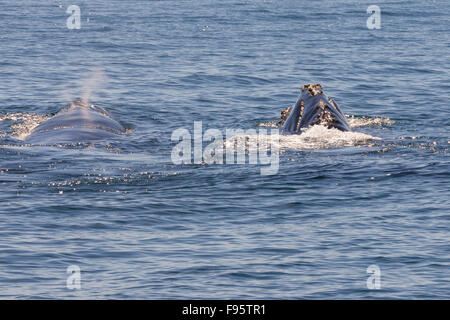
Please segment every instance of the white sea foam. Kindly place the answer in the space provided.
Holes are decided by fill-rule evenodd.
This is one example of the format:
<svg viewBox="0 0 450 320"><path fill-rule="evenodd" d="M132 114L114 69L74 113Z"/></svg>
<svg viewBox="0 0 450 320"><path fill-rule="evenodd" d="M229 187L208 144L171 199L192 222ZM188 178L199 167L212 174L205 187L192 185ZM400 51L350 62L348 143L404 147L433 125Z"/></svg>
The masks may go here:
<svg viewBox="0 0 450 320"><path fill-rule="evenodd" d="M279 148L298 149L325 148L332 148L345 146L366 145L371 146L374 141L381 140L381 138L354 131L348 132L344 132L334 128L330 129L320 125L316 125L303 131L301 135L296 134L292 135L280 135L279 144L280 142ZM368 117L364 116L358 117L346 115L346 118L351 128L353 129L361 127L378 126L388 126L394 124L395 122L385 117ZM274 128L278 127L278 120L261 123L257 126L262 127Z"/></svg>
<svg viewBox="0 0 450 320"><path fill-rule="evenodd" d="M392 125L396 122L386 117L372 117L362 116L346 115L347 122L348 122L351 128L354 128L370 126L388 126ZM271 127L273 128L278 127L278 120L274 121L269 121L263 122L258 124L259 127Z"/></svg>
<svg viewBox="0 0 450 320"><path fill-rule="evenodd" d="M307 149L334 148L348 146L364 145L371 146L376 141L381 140L381 138L358 132L352 131L348 132L344 132L334 128L329 129L325 126L317 125L309 128L302 132L302 134L282 135L271 139L268 135L266 138L268 142L273 141L278 144L274 146L281 150L286 149ZM238 150L245 150L248 152L254 152L258 145L247 143L250 141L258 141L258 136L248 135L238 136L232 139L228 139L225 143L225 148L234 148ZM264 139L264 135L260 134L260 138Z"/></svg>
<svg viewBox="0 0 450 320"><path fill-rule="evenodd" d="M363 127L368 126L374 126L393 125L395 122L386 117L368 117L364 116L360 117L356 117L352 115L353 116L346 116L346 118L351 128Z"/></svg>
<svg viewBox="0 0 450 320"><path fill-rule="evenodd" d="M365 145L372 145L374 141L381 140L381 138L358 132L353 131L345 132L334 128L330 129L324 126L316 125L306 130L300 135L280 135L280 148L299 149L326 148L332 148L348 146Z"/></svg>
<svg viewBox="0 0 450 320"><path fill-rule="evenodd" d="M275 128L279 127L278 122L279 121L267 121L265 122L260 123L259 122L258 127L264 127Z"/></svg>
<svg viewBox="0 0 450 320"><path fill-rule="evenodd" d="M9 127L14 131L10 134L13 138L20 140L24 140L31 132L37 126L44 121L48 120L51 116L50 115L30 113L24 113L19 112L13 113L0 114L0 121L11 121L15 122Z"/></svg>

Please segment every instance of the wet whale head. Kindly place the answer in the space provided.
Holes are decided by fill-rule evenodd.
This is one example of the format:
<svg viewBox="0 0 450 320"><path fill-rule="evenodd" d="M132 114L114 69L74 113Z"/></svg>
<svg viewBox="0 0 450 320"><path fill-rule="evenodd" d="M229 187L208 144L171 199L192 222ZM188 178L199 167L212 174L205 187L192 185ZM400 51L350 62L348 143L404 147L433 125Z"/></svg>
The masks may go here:
<svg viewBox="0 0 450 320"><path fill-rule="evenodd" d="M51 118L34 128L24 142L35 144L44 144L67 143L86 142L113 138L125 133L126 129L103 108L87 103L82 100L78 99L72 102L70 106L60 111Z"/></svg>
<svg viewBox="0 0 450 320"><path fill-rule="evenodd" d="M321 84L308 84L301 87L301 93L295 105L287 108L282 111L279 123L283 134L300 134L302 130L314 125L323 125L329 128L335 128L344 131L351 131L350 127L343 113L335 101L324 93Z"/></svg>

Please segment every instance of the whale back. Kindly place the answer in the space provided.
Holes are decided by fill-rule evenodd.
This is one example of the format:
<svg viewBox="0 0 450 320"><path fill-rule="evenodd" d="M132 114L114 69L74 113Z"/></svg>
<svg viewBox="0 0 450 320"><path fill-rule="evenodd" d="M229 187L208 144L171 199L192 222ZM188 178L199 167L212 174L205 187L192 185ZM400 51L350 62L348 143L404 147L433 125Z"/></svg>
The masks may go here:
<svg viewBox="0 0 450 320"><path fill-rule="evenodd" d="M69 143L99 140L110 138L126 132L126 130L120 123L113 119L111 115L101 107L85 104L78 100L69 107L60 111L53 117L37 126L24 141L31 143L49 144L50 143Z"/></svg>
<svg viewBox="0 0 450 320"><path fill-rule="evenodd" d="M283 134L301 133L303 128L307 128L313 125L324 125L329 128L335 128L344 131L351 131L350 127L344 115L336 102L325 94L319 84L313 85L310 84L302 86L302 91L295 105L291 107L287 116L286 120L282 123L281 130Z"/></svg>

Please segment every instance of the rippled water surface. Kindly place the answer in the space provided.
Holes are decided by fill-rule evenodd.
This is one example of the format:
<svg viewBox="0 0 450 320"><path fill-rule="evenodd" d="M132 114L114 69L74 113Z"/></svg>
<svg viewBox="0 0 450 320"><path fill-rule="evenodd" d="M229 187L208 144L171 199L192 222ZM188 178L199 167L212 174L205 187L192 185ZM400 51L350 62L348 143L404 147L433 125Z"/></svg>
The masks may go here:
<svg viewBox="0 0 450 320"><path fill-rule="evenodd" d="M196 298L350 299L363 298L450 298L450 271L449 130L450 6L448 1L266 1L262 0L192 1L5 1L0 6L0 298L127 298L131 299ZM319 83L340 105L354 130L350 134L315 126L301 135L281 137L278 174L262 176L260 164L173 164L171 132L181 127L193 132L195 121L202 121L203 130L227 128L265 130L276 122L283 108L295 103L302 84ZM112 140L90 143L50 145L29 145L24 140L34 127L77 98L84 98L110 111L127 129L127 134ZM81 291L66 288L67 267L74 264L81 268ZM381 29L368 30L366 8L373 3L381 7ZM68 30L66 9L74 3L81 8L81 29ZM368 290L366 268L375 264L381 269L381 290Z"/></svg>

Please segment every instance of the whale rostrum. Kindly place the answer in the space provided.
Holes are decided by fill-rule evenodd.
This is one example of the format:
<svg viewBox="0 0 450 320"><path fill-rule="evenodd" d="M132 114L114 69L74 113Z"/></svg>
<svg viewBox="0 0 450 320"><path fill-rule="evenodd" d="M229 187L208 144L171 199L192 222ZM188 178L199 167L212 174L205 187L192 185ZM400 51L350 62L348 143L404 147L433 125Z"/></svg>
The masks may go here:
<svg viewBox="0 0 450 320"><path fill-rule="evenodd" d="M296 103L296 104L281 111L281 116L278 123L283 134L301 134L303 129L305 129L314 125L323 125L329 128L335 128L344 131L352 131L343 113L335 101L324 93L321 84L308 84L301 87L301 93Z"/></svg>

